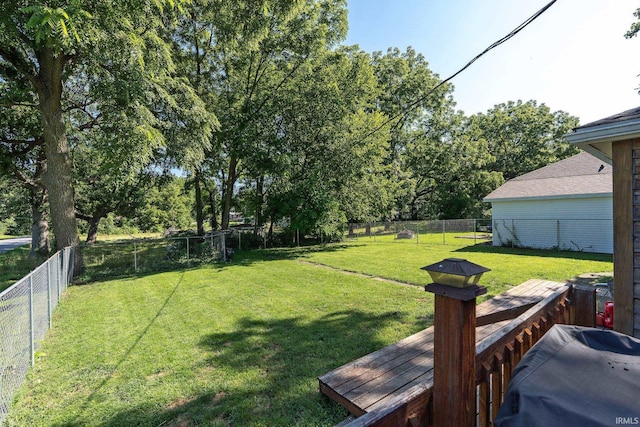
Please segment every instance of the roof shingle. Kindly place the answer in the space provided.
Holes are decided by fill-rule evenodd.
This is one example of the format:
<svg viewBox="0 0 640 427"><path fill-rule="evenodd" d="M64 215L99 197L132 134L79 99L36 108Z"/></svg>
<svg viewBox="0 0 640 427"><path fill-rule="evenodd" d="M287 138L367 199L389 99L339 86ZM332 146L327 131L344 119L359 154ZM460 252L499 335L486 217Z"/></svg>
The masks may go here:
<svg viewBox="0 0 640 427"><path fill-rule="evenodd" d="M510 180L485 197L484 201L490 202L497 200L533 198L556 198L564 196L573 197L601 194L612 194L612 167L588 153L581 153Z"/></svg>
<svg viewBox="0 0 640 427"><path fill-rule="evenodd" d="M615 123L622 122L634 119L640 119L640 107L636 107L613 115L599 120L582 125L574 129L574 131L581 129L603 125L611 124Z"/></svg>

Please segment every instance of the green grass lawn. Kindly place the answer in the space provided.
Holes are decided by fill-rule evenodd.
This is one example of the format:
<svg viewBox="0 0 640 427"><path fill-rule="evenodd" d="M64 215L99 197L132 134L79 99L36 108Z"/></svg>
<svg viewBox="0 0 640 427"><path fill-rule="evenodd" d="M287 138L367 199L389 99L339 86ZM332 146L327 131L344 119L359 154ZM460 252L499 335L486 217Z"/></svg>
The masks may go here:
<svg viewBox="0 0 640 427"><path fill-rule="evenodd" d="M479 244L473 246L473 239L459 238L470 233L461 234L447 234L443 244L442 234L420 235L417 245L415 240L394 240L392 236L364 238L341 244L329 245L324 249L317 247L293 250L294 253L301 253L307 260L346 270L388 278L419 285L423 285L431 282L428 273L420 268L446 258L454 257L463 258L491 269L481 278L481 283L489 288L485 299L500 293L531 278L564 281L584 272L613 272L612 255L493 247Z"/></svg>
<svg viewBox="0 0 640 427"><path fill-rule="evenodd" d="M428 283L428 274L418 268L446 257L463 257L493 269L481 281L494 293L532 277L560 280L590 271L612 271L611 256L506 250L486 247L464 247L470 242L457 239L429 243L421 237L421 244L378 240L374 243L364 239L348 243L314 247L237 253L232 263L71 287L54 315L54 326L48 334L35 365L15 400L7 426L66 426L184 426L201 425L298 426L333 425L345 418L348 412L319 395L316 377L349 361L394 342L432 324L434 299L420 286L404 286L350 275L301 262L308 261L419 284Z"/></svg>
<svg viewBox="0 0 640 427"><path fill-rule="evenodd" d="M7 425L92 425L111 426L134 425L332 425L344 419L347 412L318 395L316 377L340 365L426 327L431 321L432 301L422 289L377 282L298 263L294 260L263 260L238 258L235 264L96 284L71 288L56 313L54 324L26 386L22 388Z"/></svg>

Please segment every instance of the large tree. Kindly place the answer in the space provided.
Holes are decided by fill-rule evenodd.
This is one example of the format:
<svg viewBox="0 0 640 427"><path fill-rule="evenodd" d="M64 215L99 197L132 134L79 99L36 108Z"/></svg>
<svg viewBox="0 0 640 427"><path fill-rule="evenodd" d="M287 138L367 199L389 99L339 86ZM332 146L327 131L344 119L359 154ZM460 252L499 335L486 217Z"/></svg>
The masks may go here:
<svg viewBox="0 0 640 427"><path fill-rule="evenodd" d="M127 117L126 124L136 141L157 148L164 142L162 114L155 109L158 102L163 106L172 102L169 97L159 101L158 96L166 94L180 84L172 76L173 64L170 57L167 43L158 34L168 22L164 8L182 2L171 0L145 0L118 4L105 0L64 0L53 2L23 0L0 3L0 79L7 81L18 81L32 93L38 108L47 168L42 177L49 195L52 223L58 248L77 244L79 239L74 204L72 161L68 138L69 124L64 113L71 108L86 114L86 126L105 120L105 111L119 112ZM69 82L82 84L81 91L92 93L85 104L65 99L65 89ZM123 130L112 128L113 133Z"/></svg>
<svg viewBox="0 0 640 427"><path fill-rule="evenodd" d="M435 89L440 82L439 76L430 70L427 60L409 46L404 52L398 49L388 49L386 53L377 52L373 54L373 65L380 90L376 102L377 108L392 120L389 134L390 142L387 160L391 166L390 182L396 182L395 196L398 214L402 217L419 218L430 217L438 214L439 210L434 204L434 193L436 185L441 182L452 168L450 150L454 137L455 121L459 122L454 113L455 104L451 95L453 87L447 83Z"/></svg>
<svg viewBox="0 0 640 427"><path fill-rule="evenodd" d="M439 76L429 68L429 63L423 55L415 51L411 46L404 51L397 48L389 48L386 53L374 52L372 59L374 70L380 89L376 104L377 108L389 118L393 118L391 130L390 160L398 161L415 135L415 131L432 133L437 140L439 134L446 132L447 122L447 116L452 113L454 105L452 95L453 87L449 84L441 85L438 89L434 88L441 82Z"/></svg>
<svg viewBox="0 0 640 427"><path fill-rule="evenodd" d="M0 174L9 177L13 183L25 188L31 213L31 232L32 236L31 255L47 255L50 250L48 216L46 212L47 193L42 180L42 176L46 169L43 146L43 139L35 102L31 94L21 86L21 81L0 81ZM26 217L23 211L19 216Z"/></svg>
<svg viewBox="0 0 640 427"><path fill-rule="evenodd" d="M349 220L372 220L390 215L392 202L388 196L386 154L388 143L387 133L383 131L369 135L370 130L382 125L384 117L374 109L376 82L368 55L353 49L345 49L327 53L300 68L298 76L290 81L283 89L276 123L271 123L272 142L268 145L273 150L257 149L263 170L269 170L271 174L266 192L269 215L272 220L284 218L289 220L292 228L299 229L302 233L333 234Z"/></svg>
<svg viewBox="0 0 640 427"><path fill-rule="evenodd" d="M520 101L515 102L511 101L497 105L485 113L481 113L470 117L467 126L478 138L482 138L487 142L489 153L496 159L486 169L502 173L504 180L511 179L572 155L579 151L576 147L566 142L563 136L578 125L578 118L574 117L563 111L552 112L548 106L532 101L524 102Z"/></svg>
<svg viewBox="0 0 640 427"><path fill-rule="evenodd" d="M125 163L116 164L108 160L108 154L87 145L79 145L73 149L74 164L76 207L76 217L88 223L86 242L90 244L95 243L97 239L100 221L112 213L117 215L134 218L138 210L143 208L147 202L146 195L156 184L156 178L157 172L150 168L144 170L144 166L132 168Z"/></svg>
<svg viewBox="0 0 640 427"><path fill-rule="evenodd" d="M482 198L502 182L501 174L486 169L494 159L489 153L486 141L464 126L465 118L461 112L455 113L450 112L440 116L442 123L435 122L430 118L420 127L411 133L411 137L402 156L408 177L404 180L411 190L405 205L400 206L402 215L413 219L436 218L454 218L477 217L482 215Z"/></svg>
<svg viewBox="0 0 640 427"><path fill-rule="evenodd" d="M346 35L346 0L272 0L246 1L196 0L189 8L188 17L182 20L177 39L185 61L183 71L200 92L208 94L207 104L219 119L221 129L214 134L211 164L220 165L218 177L222 190L221 228L227 228L237 184L247 170L246 160L252 155L256 141L264 138L261 133L266 128L265 117L273 124L278 112L267 111L287 83L296 76L300 68L328 46L332 46ZM196 170L193 178L200 182L203 170Z"/></svg>

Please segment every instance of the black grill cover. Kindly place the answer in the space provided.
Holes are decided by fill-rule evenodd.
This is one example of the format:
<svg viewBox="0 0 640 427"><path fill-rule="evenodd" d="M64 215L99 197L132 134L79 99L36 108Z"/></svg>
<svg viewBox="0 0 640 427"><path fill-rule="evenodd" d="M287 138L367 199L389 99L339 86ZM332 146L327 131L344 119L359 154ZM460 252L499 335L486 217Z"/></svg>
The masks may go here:
<svg viewBox="0 0 640 427"><path fill-rule="evenodd" d="M640 340L613 331L566 325L555 325L525 355L514 370L504 401L495 421L496 427L569 426L597 426L640 425Z"/></svg>

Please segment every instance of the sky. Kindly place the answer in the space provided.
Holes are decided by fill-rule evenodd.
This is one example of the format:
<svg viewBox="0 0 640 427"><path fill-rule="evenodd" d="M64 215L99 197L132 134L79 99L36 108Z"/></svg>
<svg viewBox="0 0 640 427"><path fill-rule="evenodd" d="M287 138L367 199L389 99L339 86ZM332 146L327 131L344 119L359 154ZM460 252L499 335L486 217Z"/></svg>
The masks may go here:
<svg viewBox="0 0 640 427"><path fill-rule="evenodd" d="M635 20L633 13L640 5L639 0L558 0L550 9L510 40L486 54L453 80L456 108L470 114L487 111L497 104L517 100L535 100L548 106L554 111L562 110L580 118L580 123L585 124L640 105L640 38L626 39L624 35ZM367 52L384 51L393 46L405 50L409 45L424 55L431 69L443 79L449 77L491 44L505 35L547 4L548 0L348 0L349 30L345 45L356 44Z"/></svg>

